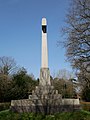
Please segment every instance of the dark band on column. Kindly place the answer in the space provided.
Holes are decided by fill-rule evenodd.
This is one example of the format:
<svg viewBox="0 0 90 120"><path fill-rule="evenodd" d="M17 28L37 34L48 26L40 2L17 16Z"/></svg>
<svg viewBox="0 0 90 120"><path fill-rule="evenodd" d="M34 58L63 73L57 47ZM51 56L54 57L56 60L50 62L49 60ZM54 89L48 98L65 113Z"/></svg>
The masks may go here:
<svg viewBox="0 0 90 120"><path fill-rule="evenodd" d="M42 25L42 29L43 33L47 33L47 26L46 25Z"/></svg>

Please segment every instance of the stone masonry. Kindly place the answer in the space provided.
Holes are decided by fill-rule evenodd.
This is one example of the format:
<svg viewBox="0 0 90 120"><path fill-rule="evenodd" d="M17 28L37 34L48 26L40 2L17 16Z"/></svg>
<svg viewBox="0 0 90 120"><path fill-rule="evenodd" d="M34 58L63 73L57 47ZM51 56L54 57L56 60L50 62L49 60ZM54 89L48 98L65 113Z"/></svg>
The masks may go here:
<svg viewBox="0 0 90 120"><path fill-rule="evenodd" d="M32 95L29 95L29 99L17 100L12 100L11 103L11 109L12 111L21 113L22 112L30 112L37 113L48 114L52 114L64 111L66 112L71 111L76 111L81 109L79 102L79 100L77 99L73 99L67 100L69 99L62 99L62 95L57 93L59 92L58 91L54 89L55 88L51 85L50 78L50 72L48 66L48 57L47 40L47 25L46 18L43 18L42 21L42 63L40 71L40 77L39 86L36 86L35 90L32 91Z"/></svg>

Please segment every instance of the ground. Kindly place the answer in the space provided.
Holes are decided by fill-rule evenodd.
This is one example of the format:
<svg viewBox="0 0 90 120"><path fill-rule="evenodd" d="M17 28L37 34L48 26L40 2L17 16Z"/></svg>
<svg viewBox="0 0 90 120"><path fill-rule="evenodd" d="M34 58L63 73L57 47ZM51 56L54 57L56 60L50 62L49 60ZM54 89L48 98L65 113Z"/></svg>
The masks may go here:
<svg viewBox="0 0 90 120"><path fill-rule="evenodd" d="M64 113L66 112L60 113L58 113L54 115L44 115L38 114L28 113L24 113L20 114L12 112L9 110L4 110L6 111L1 111L0 114L0 120L90 120L90 112L85 111L81 110L83 111L74 112L70 112Z"/></svg>

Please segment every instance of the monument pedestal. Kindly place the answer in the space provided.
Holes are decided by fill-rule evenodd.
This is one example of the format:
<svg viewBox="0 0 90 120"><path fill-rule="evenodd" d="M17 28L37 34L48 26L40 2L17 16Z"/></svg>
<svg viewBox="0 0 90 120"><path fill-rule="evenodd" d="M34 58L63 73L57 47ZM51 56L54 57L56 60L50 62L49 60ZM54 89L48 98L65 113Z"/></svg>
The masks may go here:
<svg viewBox="0 0 90 120"><path fill-rule="evenodd" d="M51 85L50 78L50 73L49 68L41 68L40 71L40 78L39 85L41 86L45 86L49 85L50 86Z"/></svg>
<svg viewBox="0 0 90 120"><path fill-rule="evenodd" d="M31 112L35 113L48 114L53 114L61 112L69 112L81 110L81 105L80 107L79 100L77 99L62 99L62 97L60 93L59 95L57 90L54 90L54 87L49 85L43 86L40 85L35 87L37 88L33 91L32 90L32 95L29 95L29 99L17 100L12 100L11 103L11 109L12 111L20 113L25 112Z"/></svg>
<svg viewBox="0 0 90 120"><path fill-rule="evenodd" d="M62 98L61 94L58 94L57 90L54 90L54 87L50 85L43 86L39 85L38 87L37 85L35 91L33 91L31 96L29 96L30 101L31 100L35 103L36 113L51 114L52 113L53 115L53 110L51 110L55 108L54 107L62 104Z"/></svg>

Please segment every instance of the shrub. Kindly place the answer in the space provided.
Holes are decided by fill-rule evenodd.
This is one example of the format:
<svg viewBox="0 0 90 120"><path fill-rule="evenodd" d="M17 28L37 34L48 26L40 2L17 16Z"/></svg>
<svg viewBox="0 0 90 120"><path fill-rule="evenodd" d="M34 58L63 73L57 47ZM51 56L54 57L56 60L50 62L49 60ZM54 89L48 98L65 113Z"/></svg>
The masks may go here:
<svg viewBox="0 0 90 120"><path fill-rule="evenodd" d="M15 113L9 110L4 110L6 111L1 111L0 114L0 120L90 120L90 112L83 111L73 112L68 112L58 113L54 115L44 115L40 114L28 113Z"/></svg>
<svg viewBox="0 0 90 120"><path fill-rule="evenodd" d="M90 102L87 102L81 101L81 105L83 110L90 111Z"/></svg>
<svg viewBox="0 0 90 120"><path fill-rule="evenodd" d="M6 110L10 108L10 102L6 102L8 103L0 103L0 111Z"/></svg>

